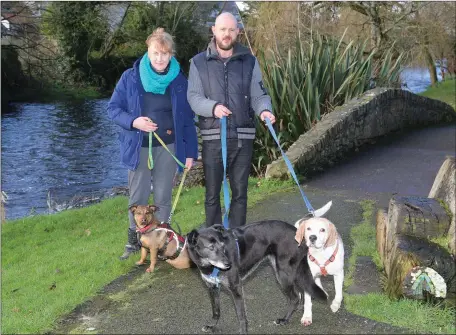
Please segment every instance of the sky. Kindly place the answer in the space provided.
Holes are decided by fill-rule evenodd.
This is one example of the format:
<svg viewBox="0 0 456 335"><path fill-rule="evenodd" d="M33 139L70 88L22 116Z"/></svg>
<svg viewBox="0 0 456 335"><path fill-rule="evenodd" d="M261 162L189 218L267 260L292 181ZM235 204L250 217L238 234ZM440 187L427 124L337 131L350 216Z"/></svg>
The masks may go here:
<svg viewBox="0 0 456 335"><path fill-rule="evenodd" d="M244 2L236 2L237 6L238 6L239 10L243 11L245 7L245 6Z"/></svg>

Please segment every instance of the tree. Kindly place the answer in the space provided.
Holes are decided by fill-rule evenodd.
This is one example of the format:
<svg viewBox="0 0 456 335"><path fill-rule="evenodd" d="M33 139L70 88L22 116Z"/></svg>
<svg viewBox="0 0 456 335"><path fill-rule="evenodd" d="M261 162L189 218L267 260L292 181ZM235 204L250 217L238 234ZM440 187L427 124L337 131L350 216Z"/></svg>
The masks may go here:
<svg viewBox="0 0 456 335"><path fill-rule="evenodd" d="M50 64L59 58L53 44L41 34L41 20L42 4L34 2L21 2L3 1L1 4L1 13L3 22L1 31L2 43L2 48L7 48L15 52L26 75L31 79L34 75L43 76L53 76L50 70Z"/></svg>
<svg viewBox="0 0 456 335"><path fill-rule="evenodd" d="M90 57L90 52L96 50L100 50L104 41L103 37L108 35L109 28L107 20L102 16L100 6L104 3L94 1L92 2L53 2L44 18L44 31L48 36L52 36L59 42L59 46L66 57L68 62L69 68L66 72L74 77L76 81L88 79L91 70Z"/></svg>
<svg viewBox="0 0 456 335"><path fill-rule="evenodd" d="M406 51L408 55L408 63L419 65L425 64L430 70L432 83L437 82L437 76L435 66L436 59L448 59L449 65L454 64L455 18L455 3L447 2L375 2L354 1L350 2L316 2L313 9L328 13L331 8L336 8L337 14L337 20L329 20L330 24L313 25L319 30L329 34L345 32L345 28L349 29L345 37L349 40L357 40L368 37L371 41L371 48L376 51L375 58L380 59L384 49L394 44L396 54ZM332 29L333 26L339 26L341 29Z"/></svg>
<svg viewBox="0 0 456 335"><path fill-rule="evenodd" d="M417 13L419 9L427 5L427 3L405 2L376 2L355 1L342 4L344 6L349 6L349 8L367 17L370 25L371 48L376 51L377 58L381 55L383 50L391 45L389 33L393 30L399 29L402 24L406 23L406 19Z"/></svg>
<svg viewBox="0 0 456 335"><path fill-rule="evenodd" d="M122 35L117 46L117 50L123 54L133 54L138 57L145 52L146 48L145 42L148 35L152 33L158 26L162 27L174 37L176 42L176 56L184 70L188 70L190 57L192 57L205 47L206 39L202 33L205 22L201 13L208 12L208 8L202 9L198 2L189 2L163 2L157 3L133 2L122 28Z"/></svg>

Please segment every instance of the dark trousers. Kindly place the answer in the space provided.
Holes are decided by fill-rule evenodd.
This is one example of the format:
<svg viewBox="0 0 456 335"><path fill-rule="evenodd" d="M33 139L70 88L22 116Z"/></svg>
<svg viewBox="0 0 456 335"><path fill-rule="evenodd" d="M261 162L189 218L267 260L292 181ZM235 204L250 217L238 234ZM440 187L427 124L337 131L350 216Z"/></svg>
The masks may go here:
<svg viewBox="0 0 456 335"><path fill-rule="evenodd" d="M249 140L227 139L227 174L229 181L231 192L231 199L229 215L229 227L233 228L245 225L246 221L247 199L247 189L253 151L253 140ZM223 172L224 174L220 140L210 140L208 141L203 141L202 150L203 169L205 177L205 185L206 193L205 202L206 224L207 227L217 224L223 224L222 220L220 198L220 193L223 181Z"/></svg>

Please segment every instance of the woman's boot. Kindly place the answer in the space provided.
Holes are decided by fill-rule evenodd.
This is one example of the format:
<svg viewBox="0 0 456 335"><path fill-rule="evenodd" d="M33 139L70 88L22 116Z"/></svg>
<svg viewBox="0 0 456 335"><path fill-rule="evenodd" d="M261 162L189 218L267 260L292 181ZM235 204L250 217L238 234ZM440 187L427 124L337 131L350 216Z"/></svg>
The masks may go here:
<svg viewBox="0 0 456 335"><path fill-rule="evenodd" d="M122 256L119 256L120 260L124 260L128 259L130 255L139 251L141 247L140 246L136 230L130 229L129 227L128 232L128 244L125 245L125 250Z"/></svg>

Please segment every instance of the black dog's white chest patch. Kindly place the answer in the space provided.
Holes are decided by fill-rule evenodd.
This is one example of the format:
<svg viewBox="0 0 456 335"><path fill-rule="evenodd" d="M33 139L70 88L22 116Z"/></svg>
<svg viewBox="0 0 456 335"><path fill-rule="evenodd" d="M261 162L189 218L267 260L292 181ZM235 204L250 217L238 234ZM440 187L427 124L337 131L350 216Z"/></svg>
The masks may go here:
<svg viewBox="0 0 456 335"><path fill-rule="evenodd" d="M220 274L219 273L217 277L212 276L211 274L207 275L202 273L200 273L202 278L206 283L216 286L220 284L225 285L229 284L228 283L224 276Z"/></svg>
<svg viewBox="0 0 456 335"><path fill-rule="evenodd" d="M201 276L204 281L210 284L216 285L220 282L219 281L218 277L214 277L210 275L206 275L202 273L201 272Z"/></svg>

